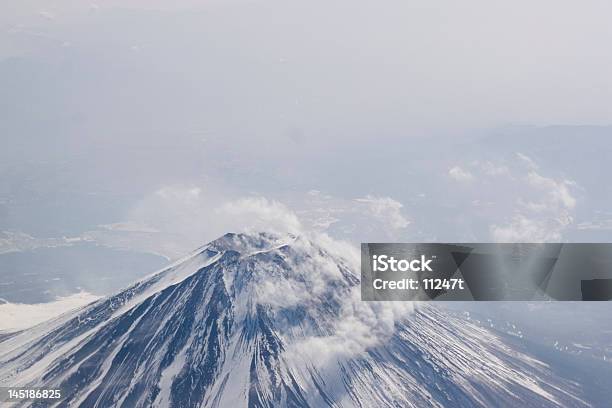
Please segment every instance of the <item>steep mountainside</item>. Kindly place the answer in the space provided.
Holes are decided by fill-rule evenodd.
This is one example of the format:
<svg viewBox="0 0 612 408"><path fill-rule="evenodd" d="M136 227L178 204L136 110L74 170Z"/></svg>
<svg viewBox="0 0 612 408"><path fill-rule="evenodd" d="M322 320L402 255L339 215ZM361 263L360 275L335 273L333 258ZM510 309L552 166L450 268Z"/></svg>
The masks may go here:
<svg viewBox="0 0 612 408"><path fill-rule="evenodd" d="M64 397L57 406L110 407L217 407L332 406L336 407L411 406L475 406L576 407L589 406L577 385L556 375L543 363L510 346L503 337L439 309L399 302L360 302L355 265L306 239L295 237L280 238L265 234L254 235L228 234L173 265L112 296L15 335L0 338L0 386L38 386L62 388Z"/></svg>

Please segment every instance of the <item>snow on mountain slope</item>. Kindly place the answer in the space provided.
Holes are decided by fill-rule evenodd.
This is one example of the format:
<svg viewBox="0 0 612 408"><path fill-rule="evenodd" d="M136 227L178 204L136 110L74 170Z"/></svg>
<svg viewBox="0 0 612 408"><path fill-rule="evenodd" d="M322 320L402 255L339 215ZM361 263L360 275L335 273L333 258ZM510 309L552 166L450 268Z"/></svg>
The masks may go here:
<svg viewBox="0 0 612 408"><path fill-rule="evenodd" d="M28 330L0 339L0 386L29 386L62 387L65 398L57 406L108 407L220 407L331 406L335 407L410 406L474 406L579 407L588 406L580 394L579 386L552 373L546 365L507 345L501 337L431 306L416 308L405 302L360 302L355 264L308 240L297 237L280 238L269 235L227 234L164 270L138 282L126 290Z"/></svg>

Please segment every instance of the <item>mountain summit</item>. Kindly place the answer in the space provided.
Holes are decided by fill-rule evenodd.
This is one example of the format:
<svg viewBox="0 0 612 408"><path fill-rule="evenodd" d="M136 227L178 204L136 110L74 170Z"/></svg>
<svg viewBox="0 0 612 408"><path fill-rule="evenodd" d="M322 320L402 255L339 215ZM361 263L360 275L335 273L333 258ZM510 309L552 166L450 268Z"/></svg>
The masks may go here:
<svg viewBox="0 0 612 408"><path fill-rule="evenodd" d="M62 389L63 397L58 406L107 407L274 407L331 406L335 407L430 406L588 406L573 383L558 377L543 363L514 348L501 336L432 306L414 308L412 304L399 302L360 302L355 264L311 241L298 237L279 237L267 234L228 234L204 246L186 258L116 294L22 332L0 338L0 386L33 386Z"/></svg>

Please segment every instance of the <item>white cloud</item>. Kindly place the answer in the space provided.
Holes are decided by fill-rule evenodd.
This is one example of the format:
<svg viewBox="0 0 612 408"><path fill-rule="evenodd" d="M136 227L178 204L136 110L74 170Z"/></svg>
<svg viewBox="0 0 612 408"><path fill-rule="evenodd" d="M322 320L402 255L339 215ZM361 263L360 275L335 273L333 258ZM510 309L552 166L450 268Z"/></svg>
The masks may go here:
<svg viewBox="0 0 612 408"><path fill-rule="evenodd" d="M407 227L411 223L403 215L401 211L403 206L400 202L388 197L378 197L367 195L366 197L354 199L356 202L366 204L367 211L376 219L383 222L387 227L394 229L402 229Z"/></svg>
<svg viewBox="0 0 612 408"><path fill-rule="evenodd" d="M119 247L143 250L149 244L148 251L175 258L228 232L255 232L290 233L297 235L326 232L355 241L367 238L393 241L411 223L403 213L403 204L389 197L367 196L354 199L345 199L331 196L315 190L290 197L284 201L256 195L238 197L210 186L197 185L172 185L162 187L140 200L120 222L101 226L101 230L87 232L87 236L112 247L114 241Z"/></svg>
<svg viewBox="0 0 612 408"><path fill-rule="evenodd" d="M300 237L292 239L290 246L300 255L284 258L293 272L289 275L284 275L281 267L266 262L266 268L253 268L254 271L260 271L262 275L253 274L255 302L276 310L280 308L289 308L299 305L317 318L316 328L306 323L299 329L305 337L300 337L300 341L290 341L285 354L291 362L305 357L309 363L323 366L339 359L359 355L369 348L384 343L394 332L395 323L407 317L414 309L413 302L362 302L359 285L348 287L346 292L339 289L345 285L337 285L345 279L339 265L347 268L357 275L360 262L360 254L357 248L349 243L333 239L326 234L314 233L306 233L306 240ZM339 303L339 314L330 313L321 303L330 300L329 296ZM292 335L290 330L287 335Z"/></svg>
<svg viewBox="0 0 612 408"><path fill-rule="evenodd" d="M536 171L538 167L530 158L526 163L530 171L520 180L531 189L522 193L529 198L517 197L515 212L510 221L502 224L494 224L489 227L493 238L497 242L557 242L563 240L563 232L573 221L572 213L576 206L576 199L571 193L570 188L574 183L563 179L559 180L543 176Z"/></svg>
<svg viewBox="0 0 612 408"><path fill-rule="evenodd" d="M449 169L448 173L450 177L459 182L470 182L474 180L474 175L473 177L472 173L467 170L465 170L458 166L455 166L450 169Z"/></svg>
<svg viewBox="0 0 612 408"><path fill-rule="evenodd" d="M562 231L572 222L572 218L563 216L556 216L542 219L533 217L528 217L521 214L516 214L509 223L491 226L491 233L495 242L558 242L562 240Z"/></svg>
<svg viewBox="0 0 612 408"><path fill-rule="evenodd" d="M303 228L296 214L283 204L277 201L258 196L234 198L212 187L196 186L167 186L159 189L139 202L128 214L128 219L123 225L143 225L152 231L159 231L175 240L179 240L185 252L216 238L227 232L259 231L298 234Z"/></svg>
<svg viewBox="0 0 612 408"><path fill-rule="evenodd" d="M215 212L223 217L227 217L228 227L232 230L252 230L260 232L287 232L296 234L302 232L302 226L296 214L283 204L277 201L267 199L263 197L248 197L228 202L217 209Z"/></svg>
<svg viewBox="0 0 612 408"><path fill-rule="evenodd" d="M567 180L560 180L558 181L551 178L544 177L534 171L530 171L527 177L528 183L532 186L540 189L546 192L549 196L549 201L554 204L569 209L573 209L576 204L576 199L570 194L569 187L575 183Z"/></svg>
<svg viewBox="0 0 612 408"><path fill-rule="evenodd" d="M54 12L46 10L41 10L37 13L42 17L49 20L53 20L56 18L56 14Z"/></svg>
<svg viewBox="0 0 612 408"><path fill-rule="evenodd" d="M369 348L384 344L392 335L395 331L395 323L406 318L414 311L414 304L410 302L365 302L361 301L359 289L355 288L343 301L340 314L332 324L331 335L317 335L309 336L302 340L291 344L286 353L293 359L297 356L310 362L322 368L329 364L338 360L361 355Z"/></svg>
<svg viewBox="0 0 612 408"><path fill-rule="evenodd" d="M199 185L170 185L162 187L145 197L133 207L121 222L102 226L102 230L89 232L88 236L111 247L113 240L124 249L130 240L136 249L143 250L149 242L152 248L147 251L174 258L218 237L228 232L255 232L290 233L298 235L327 232L355 240L369 238L373 239L394 240L411 223L403 213L403 204L389 197L367 196L354 199L344 199L331 196L315 190L309 191L287 202L256 195L238 197L214 187ZM359 231L360 236L339 232L348 230Z"/></svg>
<svg viewBox="0 0 612 408"><path fill-rule="evenodd" d="M81 292L69 296L57 298L55 301L46 303L32 304L6 303L0 305L0 331L4 330L9 331L22 330L55 317L61 314L85 305L99 299L99 297L86 292Z"/></svg>
<svg viewBox="0 0 612 408"><path fill-rule="evenodd" d="M371 195L350 199L334 196L318 191L311 191L306 194L291 197L288 201L291 208L295 210L303 225L305 230L323 232L355 242L364 241L391 241L399 239L407 233L407 228L412 222L406 214L402 203L388 196L377 196Z"/></svg>
<svg viewBox="0 0 612 408"><path fill-rule="evenodd" d="M537 165L533 159L523 153L517 152L516 154L517 158L521 161L530 169L534 170L538 170L539 166Z"/></svg>
<svg viewBox="0 0 612 408"><path fill-rule="evenodd" d="M146 225L137 224L133 222L116 222L118 223L105 224L99 225L100 228L111 231L135 232L146 233L158 233L159 230L150 227Z"/></svg>
<svg viewBox="0 0 612 408"><path fill-rule="evenodd" d="M508 175L510 171L506 165L502 165L496 164L490 161L485 162L480 164L480 168L486 175L491 176L495 176Z"/></svg>
<svg viewBox="0 0 612 408"><path fill-rule="evenodd" d="M538 164L530 157L521 153L516 153L517 160L512 162L488 160L484 161L476 160L469 164L469 171L457 165L449 170L449 176L460 182L470 182L473 188L463 192L468 195L473 207L478 209L478 218L487 217L494 221L487 221L490 237L497 242L546 242L562 240L564 231L573 223L573 214L578 201L572 192L576 184L564 178L556 178L543 175ZM463 214L458 222L467 230L470 226Z"/></svg>

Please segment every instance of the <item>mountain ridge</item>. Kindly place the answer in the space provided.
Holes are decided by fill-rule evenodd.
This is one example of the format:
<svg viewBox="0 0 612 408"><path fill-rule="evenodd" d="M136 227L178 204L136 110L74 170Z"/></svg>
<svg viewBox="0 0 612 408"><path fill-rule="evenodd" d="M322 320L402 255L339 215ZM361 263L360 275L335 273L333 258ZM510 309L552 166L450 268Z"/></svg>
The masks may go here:
<svg viewBox="0 0 612 408"><path fill-rule="evenodd" d="M279 237L269 234L226 234L185 258L121 291L72 313L0 341L0 385L60 387L65 393L58 406L109 407L180 407L371 406L488 406L519 401L523 406L588 406L575 385L549 371L546 365L517 350L511 349L498 335L429 306L415 308L408 302L360 302L358 276L352 271L355 265L307 239L294 236Z"/></svg>

